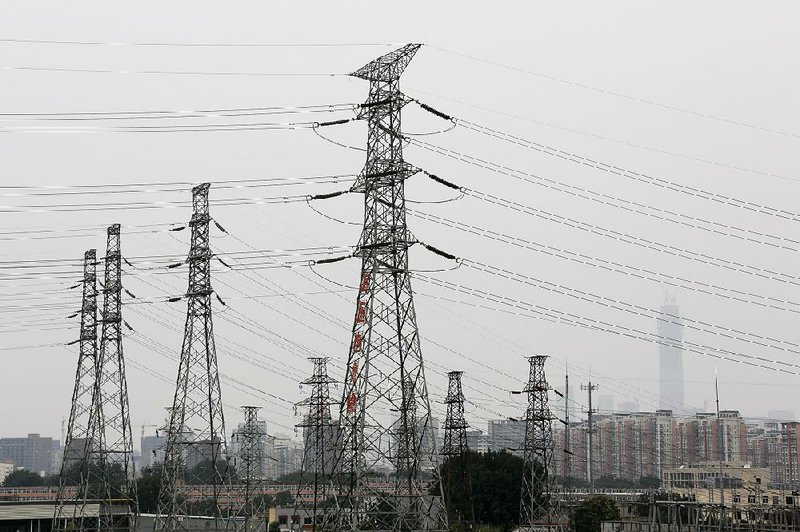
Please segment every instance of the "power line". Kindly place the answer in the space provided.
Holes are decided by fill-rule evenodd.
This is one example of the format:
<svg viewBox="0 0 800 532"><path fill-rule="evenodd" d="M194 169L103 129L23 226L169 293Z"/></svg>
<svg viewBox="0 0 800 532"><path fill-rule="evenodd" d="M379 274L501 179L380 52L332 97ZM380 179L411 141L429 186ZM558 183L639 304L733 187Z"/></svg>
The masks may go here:
<svg viewBox="0 0 800 532"><path fill-rule="evenodd" d="M0 43L19 44L64 45L97 46L128 47L170 47L203 48L209 47L224 48L301 48L306 47L317 48L366 47L385 47L396 46L397 43L364 42L330 43L311 43L307 42L289 43L246 43L242 42L236 43L212 42L161 42L157 41L143 42L108 41L86 40L26 39L0 38Z"/></svg>
<svg viewBox="0 0 800 532"><path fill-rule="evenodd" d="M272 106L250 107L216 108L189 110L135 110L113 111L72 111L50 112L0 112L0 117L4 117L14 120L36 120L57 121L72 120L76 121L89 120L132 120L155 119L180 119L229 117L303 113L326 113L342 111L352 111L358 108L358 104L344 103L322 104L298 106Z"/></svg>
<svg viewBox="0 0 800 532"><path fill-rule="evenodd" d="M30 185L0 185L0 190L32 190L55 191L78 191L82 194L91 193L103 193L107 191L91 192L95 189L123 189L123 193L128 189L132 192L138 192L133 188L145 188L145 192L149 192L158 187L175 187L168 190L185 192L185 188L193 186L198 183L191 181L130 182L128 179L125 183L87 184L83 185L79 184L34 186ZM256 178L246 178L215 180L208 181L216 188L246 188L250 185L258 185L264 183L276 182L311 181L322 179L329 179L352 180L358 174L346 173L339 174L325 174L313 176L296 176ZM133 227L144 227L148 225L139 225ZM166 225L164 224L151 224L155 225Z"/></svg>
<svg viewBox="0 0 800 532"><path fill-rule="evenodd" d="M665 190L670 190L688 195L692 197L713 201L717 203L758 213L793 221L800 221L799 215L793 212L768 206L691 186L682 184L675 181L657 177L627 169L563 150L559 148L539 143L505 132L462 119L455 119L467 129L504 141L535 150L541 153L579 164L601 171L624 177L631 180L649 184ZM761 233L729 226L737 229L765 236ZM725 224L713 223L717 225L728 228Z"/></svg>
<svg viewBox="0 0 800 532"><path fill-rule="evenodd" d="M772 133L788 137L800 138L798 134L732 119L725 117L660 102L650 99L611 90L531 70L516 66L508 65L491 60L433 45L426 45L429 48L482 63L508 70L533 76L555 82L631 101L696 117L744 127L750 129Z"/></svg>
<svg viewBox="0 0 800 532"><path fill-rule="evenodd" d="M14 71L71 73L115 74L130 75L164 75L187 76L211 76L234 77L331 77L347 75L342 73L308 72L286 72L282 73L272 72L216 71L182 71L160 70L134 70L79 68L61 67L43 67L19 65L0 65L0 70Z"/></svg>
<svg viewBox="0 0 800 532"><path fill-rule="evenodd" d="M170 133L203 132L248 131L293 130L314 128L318 126L319 122L285 122L281 123L259 122L243 122L241 123L197 124L142 125L126 126L34 126L0 127L0 133Z"/></svg>
<svg viewBox="0 0 800 532"><path fill-rule="evenodd" d="M596 330L660 345L667 345L671 346L675 343L670 339L657 334L639 330L635 328L616 324L550 308L541 305L528 303L482 290L418 274L418 278L425 282L455 291L481 298L517 309L510 313L529 317L528 312L553 318L564 324ZM685 341L684 348L689 351L702 355L789 374L800 375L798 371L763 364L766 363L775 364L791 367L800 366L737 352Z"/></svg>
<svg viewBox="0 0 800 532"><path fill-rule="evenodd" d="M674 212L657 207L595 191L550 178L541 176L475 157L416 139L410 139L411 143L419 146L425 150L532 184L628 212L710 233L768 246L773 248L794 251L800 251L797 247L785 243L800 244L800 241L710 220L683 213ZM778 243L769 242L751 235L778 240ZM776 216L763 207L758 211ZM795 220L781 213L780 217ZM734 234L733 230L744 234ZM753 211L755 208L743 207Z"/></svg>
<svg viewBox="0 0 800 532"><path fill-rule="evenodd" d="M699 252L660 242L656 240L636 236L557 214L503 198L499 196L464 188L465 193L487 202L528 215L533 216L582 231L664 254L689 260L703 264L780 282L799 286L798 277L790 274L759 267L733 260L724 259Z"/></svg>
<svg viewBox="0 0 800 532"><path fill-rule="evenodd" d="M416 217L491 240L497 241L539 253L620 274L650 281L655 283L678 287L702 294L716 296L727 300L756 305L765 308L796 313L800 313L800 306L799 302L788 300L700 281L676 276L586 254L538 242L447 218L409 209L409 213Z"/></svg>
<svg viewBox="0 0 800 532"><path fill-rule="evenodd" d="M800 183L800 178L793 177L719 161L697 156L689 155L604 135L564 126L551 122L541 120L480 105L422 90L414 89L413 92L436 98L501 116L531 123L583 136L617 144L637 149L712 166L779 179L790 182Z"/></svg>

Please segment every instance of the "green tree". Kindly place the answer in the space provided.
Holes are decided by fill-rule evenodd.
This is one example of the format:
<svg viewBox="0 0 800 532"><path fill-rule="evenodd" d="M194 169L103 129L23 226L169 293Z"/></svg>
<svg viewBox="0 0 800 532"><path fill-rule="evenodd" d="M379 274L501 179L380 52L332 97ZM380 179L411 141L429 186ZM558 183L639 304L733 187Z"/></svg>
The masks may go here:
<svg viewBox="0 0 800 532"><path fill-rule="evenodd" d="M283 484L298 484L304 477L306 480L310 477L313 478L313 473L306 472L304 476L301 471L295 471L280 476L276 479L276 483Z"/></svg>
<svg viewBox="0 0 800 532"><path fill-rule="evenodd" d="M139 506L140 513L157 513L159 491L161 486L161 464L154 464L153 466L149 466L142 469L139 477L136 481Z"/></svg>
<svg viewBox="0 0 800 532"><path fill-rule="evenodd" d="M46 479L35 473L24 469L18 469L7 476L2 485L5 487L23 487L44 486Z"/></svg>
<svg viewBox="0 0 800 532"><path fill-rule="evenodd" d="M254 505L257 507L267 509L271 508L275 506L275 499L272 495L268 494L259 494L254 497Z"/></svg>
<svg viewBox="0 0 800 532"><path fill-rule="evenodd" d="M274 504L278 507L282 507L284 508L293 506L295 501L293 495L287 490L276 493L274 500Z"/></svg>
<svg viewBox="0 0 800 532"><path fill-rule="evenodd" d="M199 485L206 485L214 483L215 472L211 460L202 460L189 470L185 476L187 483ZM217 464L217 474L222 476L221 481L236 482L238 477L234 466L225 460L219 460ZM221 480L218 478L218 482Z"/></svg>
<svg viewBox="0 0 800 532"><path fill-rule="evenodd" d="M574 527L576 532L599 532L601 528L601 521L616 520L620 519L620 512L613 500L609 497L602 495L596 495L581 502L575 510L574 517Z"/></svg>
<svg viewBox="0 0 800 532"><path fill-rule="evenodd" d="M661 480L656 477L641 477L639 480L639 487L646 489L656 489L660 488L661 484Z"/></svg>
<svg viewBox="0 0 800 532"><path fill-rule="evenodd" d="M451 521L455 522L471 514L470 501L467 495L467 485L462 476L461 471L467 471L472 493L471 501L474 511L476 523L498 528L507 532L516 526L519 519L520 491L523 472L523 459L504 451L486 453L468 452L462 457L453 457L441 466L441 477L445 482L444 491L448 506L448 513ZM432 493L437 494L440 488L437 484L432 489Z"/></svg>

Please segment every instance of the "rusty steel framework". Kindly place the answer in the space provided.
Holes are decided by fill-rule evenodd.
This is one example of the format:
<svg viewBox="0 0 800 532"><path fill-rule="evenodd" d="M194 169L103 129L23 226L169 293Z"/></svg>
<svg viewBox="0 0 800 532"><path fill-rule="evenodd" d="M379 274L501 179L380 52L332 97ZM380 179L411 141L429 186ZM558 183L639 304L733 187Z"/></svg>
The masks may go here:
<svg viewBox="0 0 800 532"><path fill-rule="evenodd" d="M560 531L565 529L560 521L556 506L551 497L552 491L552 469L553 453L552 422L554 418L549 408L548 399L549 386L545 374L545 363L548 355L534 355L529 358L529 380L522 392L528 395L528 404L525 418L526 426L524 444L524 461L520 505L520 532Z"/></svg>
<svg viewBox="0 0 800 532"><path fill-rule="evenodd" d="M364 223L356 253L362 260L354 323L340 409L341 451L337 459L335 511L325 512L323 528L334 530L446 530L446 518L441 497L428 493L438 474L430 405L416 320L407 251L413 240L406 226L405 182L416 170L402 159L401 110L407 101L400 92L399 78L419 48L419 44L409 44L369 63L350 75L370 82L369 97L357 116L368 123L367 157L365 166L351 191L364 194ZM380 486L368 477L375 471L391 470L390 480Z"/></svg>
<svg viewBox="0 0 800 532"><path fill-rule="evenodd" d="M312 357L313 371L310 377L300 383L311 387L310 396L296 404L297 408L306 406L307 410L297 427L303 430L303 458L295 501L296 507L311 517L311 531L317 530L317 516L322 515L330 496L330 480L337 452L338 424L332 419L331 408L330 385L336 382L327 372L327 357Z"/></svg>
<svg viewBox="0 0 800 532"><path fill-rule="evenodd" d="M268 510L264 495L266 447L266 432L259 424L258 413L259 407L253 406L241 406L245 416L243 426L233 435L238 447L235 462L242 490L241 497L241 505L237 516L243 520L242 530L246 532L254 532L267 529L269 522Z"/></svg>
<svg viewBox="0 0 800 532"><path fill-rule="evenodd" d="M190 251L187 260L189 267L189 283L185 297L188 301L184 336L172 408L170 414L155 529L159 531L188 530L189 521L181 517L191 512L186 497L181 496L180 487L190 484L198 497L209 507L217 529L226 528L225 509L221 506L220 494L230 488L220 384L212 321L211 251L209 225L211 220L208 198L210 185L206 183L192 188L193 214L189 223L191 230Z"/></svg>
<svg viewBox="0 0 800 532"><path fill-rule="evenodd" d="M96 249L90 249L84 253L80 323L79 352L70 412L64 444L64 450L59 479L59 487L56 500L53 527L54 531L82 531L96 528L96 518L88 515L87 506L91 501L98 498L97 487L102 483L102 473L98 465L93 463L93 453L102 443L97 425L101 418L96 410L99 404L97 400L98 381L97 302ZM77 484L77 490L70 489Z"/></svg>

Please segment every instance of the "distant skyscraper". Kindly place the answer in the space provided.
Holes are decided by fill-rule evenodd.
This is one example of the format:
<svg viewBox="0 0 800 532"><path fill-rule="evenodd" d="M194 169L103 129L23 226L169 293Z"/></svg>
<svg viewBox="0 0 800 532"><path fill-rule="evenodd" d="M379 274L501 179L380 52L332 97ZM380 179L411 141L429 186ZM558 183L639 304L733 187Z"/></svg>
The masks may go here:
<svg viewBox="0 0 800 532"><path fill-rule="evenodd" d="M674 298L661 307L661 315L657 320L657 331L659 343L659 403L660 409L678 412L683 411L684 400L683 349L683 326L679 314L679 308Z"/></svg>
<svg viewBox="0 0 800 532"><path fill-rule="evenodd" d="M162 463L164 458L164 447L166 442L166 438L162 436L157 435L153 436L143 436L140 441L141 449L140 467L150 467L158 463Z"/></svg>
<svg viewBox="0 0 800 532"><path fill-rule="evenodd" d="M600 414L609 413L613 413L615 408L614 399L613 395L609 394L600 394L598 399L597 408Z"/></svg>

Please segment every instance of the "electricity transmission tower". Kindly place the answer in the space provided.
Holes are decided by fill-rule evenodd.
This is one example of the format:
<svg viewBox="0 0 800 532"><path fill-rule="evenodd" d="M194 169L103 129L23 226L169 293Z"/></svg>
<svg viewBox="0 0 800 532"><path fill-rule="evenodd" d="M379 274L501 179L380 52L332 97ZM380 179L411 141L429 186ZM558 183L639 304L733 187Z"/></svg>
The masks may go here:
<svg viewBox="0 0 800 532"><path fill-rule="evenodd" d="M258 420L258 413L259 407L251 406L242 406L245 418L242 428L236 432L235 437L238 447L236 466L243 489L241 510L239 516L244 518L244 532L252 532L266 529L268 524L268 518L264 495L265 462L266 454L265 444L266 432Z"/></svg>
<svg viewBox="0 0 800 532"><path fill-rule="evenodd" d="M100 437L100 446L95 448L100 452L94 461L102 465L102 496L108 503L101 509L99 526L101 531L111 530L132 531L135 525L134 519L138 509L133 459L133 441L130 420L128 394L122 343L122 283L120 225L115 224L107 228L107 246L105 265L103 295L102 326L97 373L98 384L95 398L99 405L92 411L100 416L97 426Z"/></svg>
<svg viewBox="0 0 800 532"><path fill-rule="evenodd" d="M562 526L557 521L551 496L552 486L551 468L553 456L552 423L553 418L548 405L548 392L550 388L545 377L545 367L546 355L529 356L529 380L522 392L528 394L528 405L526 413L526 427L524 445L524 461L520 508L520 531L525 532L562 530Z"/></svg>
<svg viewBox="0 0 800 532"><path fill-rule="evenodd" d="M65 437L63 458L59 478L59 487L55 508L53 528L58 531L81 531L96 527L95 518L88 515L87 507L91 499L99 498L95 488L101 483L101 469L91 461L93 453L102 443L99 437L101 433L96 426L101 417L95 411L99 403L96 399L98 386L97 371L98 354L97 327L96 250L90 249L84 253L81 316L78 359L70 413Z"/></svg>
<svg viewBox="0 0 800 532"><path fill-rule="evenodd" d="M206 183L192 188L193 215L189 223L191 230L191 245L187 261L189 265L189 284L185 296L188 302L184 336L173 403L168 426L162 477L155 528L160 531L186 530L190 526L187 520L180 517L188 514L189 507L186 496L181 493L181 486L191 486L192 492L211 507L207 510L215 519L215 528L224 528L220 494L230 488L220 385L212 324L211 299L213 292L211 284L209 225L210 219L208 197L210 185Z"/></svg>
<svg viewBox="0 0 800 532"><path fill-rule="evenodd" d="M358 115L368 123L367 159L365 167L351 190L364 194L364 224L357 250L362 262L354 323L339 417L342 447L338 462L337 512L326 512L324 528L340 530L441 530L446 528L446 517L440 496L429 495L429 485L438 474L430 406L416 321L407 251L413 240L406 226L404 183L415 171L403 158L400 126L401 110L406 102L400 91L399 78L421 45L409 44L369 63L350 75L370 82L369 96ZM378 486L369 476L372 471L393 470L389 485Z"/></svg>
<svg viewBox="0 0 800 532"><path fill-rule="evenodd" d="M475 520L471 484L468 468L468 444L466 431L469 426L464 417L464 398L461 381L463 371L449 371L448 376L449 381L447 394L444 402L447 406L446 418L444 424L444 441L441 453L445 461L443 467L445 476L442 481L446 507L451 509L455 501L453 491L456 486L461 486L461 494L468 506L467 515L458 515L459 528L470 529Z"/></svg>
<svg viewBox="0 0 800 532"><path fill-rule="evenodd" d="M308 358L313 364L313 374L300 384L311 386L310 396L297 404L298 407L307 407L307 413L297 427L302 428L304 447L301 475L295 500L297 507L304 509L306 514L312 519L312 531L317 530L317 517L325 507L330 493L328 489L337 451L338 426L332 419L330 407L333 404L330 397L330 385L336 381L327 374L327 358L321 357Z"/></svg>

